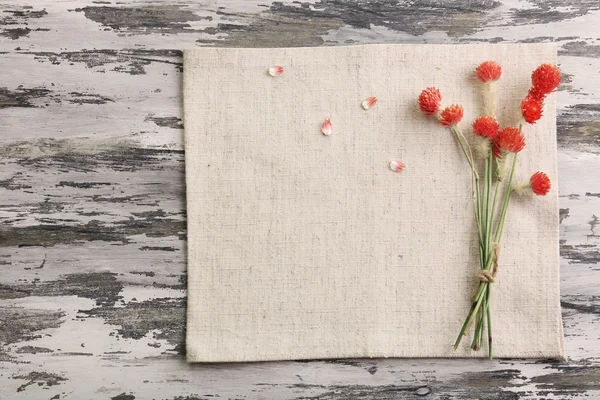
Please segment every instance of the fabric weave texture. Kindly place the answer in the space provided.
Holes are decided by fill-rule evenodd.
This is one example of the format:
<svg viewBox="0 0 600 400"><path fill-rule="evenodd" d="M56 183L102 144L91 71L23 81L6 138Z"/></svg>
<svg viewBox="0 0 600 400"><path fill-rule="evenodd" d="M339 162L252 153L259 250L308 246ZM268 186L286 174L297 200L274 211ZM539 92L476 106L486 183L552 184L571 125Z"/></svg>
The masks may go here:
<svg viewBox="0 0 600 400"><path fill-rule="evenodd" d="M521 44L517 45L375 45L311 48L250 49L204 48L184 51L184 108L188 233L188 289L187 360L191 362L221 362L371 357L486 357L486 348L474 353L465 339L457 351L452 347L470 306L470 298L477 286L478 258L469 168L450 131L419 111L416 100L421 90L432 85L441 89L444 105L459 103L466 109L461 126L469 137L468 125L482 112L482 84L475 79L475 67L485 60L497 60L503 67L503 76L497 83L499 125L518 125L520 100L528 93L531 72L540 64L557 62L554 44ZM536 125L523 125L527 146L520 154L517 177L524 181L536 170L546 171L554 184L548 196L513 197L504 232L498 280L491 291L495 357L564 358L559 298L558 201L556 157L556 93L547 98L543 117ZM330 117L334 133L325 137L321 132L321 123ZM390 170L389 163L398 159L407 166L401 174ZM370 110L361 109L362 101L376 95L378 103ZM274 65L284 66L284 74L275 78L266 73Z"/></svg>

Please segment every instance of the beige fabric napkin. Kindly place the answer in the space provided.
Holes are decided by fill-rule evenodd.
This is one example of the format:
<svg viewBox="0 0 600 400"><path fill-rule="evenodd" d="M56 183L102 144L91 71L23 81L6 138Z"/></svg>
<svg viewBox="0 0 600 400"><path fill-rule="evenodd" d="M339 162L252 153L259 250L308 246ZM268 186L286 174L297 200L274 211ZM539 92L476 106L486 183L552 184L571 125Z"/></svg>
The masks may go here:
<svg viewBox="0 0 600 400"><path fill-rule="evenodd" d="M258 49L226 49L204 48L184 52L184 85L188 231L188 289L187 359L193 362L245 361L365 357L486 357L486 350L475 353L468 348L469 336L456 352L452 346L466 315L477 281L476 234L470 196L470 177L467 164L449 131L419 112L416 101L421 89L434 85L443 92L444 104L459 103L465 107L464 129L482 111L481 88L473 78L473 70L482 60L497 60L503 67L503 77L498 83L498 117L502 125L518 124L520 99L528 92L530 74L540 63L555 63L556 48L548 44L516 45L378 45L314 48ZM537 170L547 171L554 185L547 197L513 198L503 239L498 282L493 285L492 300L495 357L563 358L562 328L559 301L559 285L555 94L549 96L541 122L524 128L527 141L517 175L524 179ZM379 103L367 112L361 108L362 100L375 95ZM408 168L397 174L389 168L390 160L401 160ZM333 132L331 136L320 134L321 123L331 117ZM284 66L284 74L275 78L266 73L274 65Z"/></svg>

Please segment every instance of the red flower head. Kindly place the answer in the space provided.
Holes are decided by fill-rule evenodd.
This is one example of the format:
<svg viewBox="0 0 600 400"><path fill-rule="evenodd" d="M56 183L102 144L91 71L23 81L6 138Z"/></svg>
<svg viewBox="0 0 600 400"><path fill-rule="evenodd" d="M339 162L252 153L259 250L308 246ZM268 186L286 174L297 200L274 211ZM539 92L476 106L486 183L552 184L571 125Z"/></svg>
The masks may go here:
<svg viewBox="0 0 600 400"><path fill-rule="evenodd" d="M523 100L521 104L521 110L523 117L528 124L533 124L541 118L543 113L543 101L542 101L530 96L526 96Z"/></svg>
<svg viewBox="0 0 600 400"><path fill-rule="evenodd" d="M447 126L456 125L462 120L463 116L463 107L459 105L454 104L445 108L441 113L440 117L440 121L442 125Z"/></svg>
<svg viewBox="0 0 600 400"><path fill-rule="evenodd" d="M531 176L530 181L530 185L533 192L537 195L541 196L546 195L549 191L551 187L551 183L549 177L544 173L538 171Z"/></svg>
<svg viewBox="0 0 600 400"><path fill-rule="evenodd" d="M486 61L479 65L476 69L476 75L479 80L485 83L488 82L497 81L500 77L502 72L502 68L497 62L493 61Z"/></svg>
<svg viewBox="0 0 600 400"><path fill-rule="evenodd" d="M532 74L532 84L534 89L541 94L546 95L554 91L559 85L561 81L561 73L555 65L549 64L543 64L536 69Z"/></svg>
<svg viewBox="0 0 600 400"><path fill-rule="evenodd" d="M497 122L494 117L488 116L483 116L478 118L473 122L472 126L474 134L479 136L484 137L490 140L494 140L498 134L499 126Z"/></svg>
<svg viewBox="0 0 600 400"><path fill-rule="evenodd" d="M508 127L501 130L498 135L496 142L499 148L506 151L516 153L520 152L524 148L525 144L524 136L519 129L512 127Z"/></svg>
<svg viewBox="0 0 600 400"><path fill-rule="evenodd" d="M498 142L497 140L496 140L492 142L492 153L494 158L498 158L502 156L503 150L499 147Z"/></svg>
<svg viewBox="0 0 600 400"><path fill-rule="evenodd" d="M537 88L533 87L531 89L530 87L527 97L529 97L535 99L543 103L544 100L546 95L545 94L540 92Z"/></svg>
<svg viewBox="0 0 600 400"><path fill-rule="evenodd" d="M439 110L442 97L440 92L437 88L431 87L422 91L418 99L419 107L424 113L428 115L432 115L437 114Z"/></svg>

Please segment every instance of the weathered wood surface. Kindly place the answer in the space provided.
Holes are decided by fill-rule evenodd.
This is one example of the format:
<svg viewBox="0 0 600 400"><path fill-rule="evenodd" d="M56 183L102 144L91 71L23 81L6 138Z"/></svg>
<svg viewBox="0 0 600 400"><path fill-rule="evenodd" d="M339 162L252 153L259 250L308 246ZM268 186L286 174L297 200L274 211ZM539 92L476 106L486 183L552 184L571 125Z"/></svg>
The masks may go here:
<svg viewBox="0 0 600 400"><path fill-rule="evenodd" d="M424 396L437 399L600 398L600 217L600 3L596 0L463 0L270 2L261 0L207 1L39 1L25 2L13 1L0 5L0 164L0 208L2 247L0 254L0 399L168 399L247 398L391 399ZM181 96L182 49L197 46L318 46L357 43L409 42L413 43L538 42L558 42L565 81L559 94L562 301L568 360L564 362L513 360L351 360L190 366L184 362L185 290L185 199Z"/></svg>

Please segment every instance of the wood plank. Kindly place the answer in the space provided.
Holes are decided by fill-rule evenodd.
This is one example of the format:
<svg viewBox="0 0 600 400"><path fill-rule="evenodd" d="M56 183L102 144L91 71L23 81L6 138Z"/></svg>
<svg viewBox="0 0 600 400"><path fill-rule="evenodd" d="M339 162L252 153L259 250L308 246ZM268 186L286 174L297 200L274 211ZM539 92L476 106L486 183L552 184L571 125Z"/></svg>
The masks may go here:
<svg viewBox="0 0 600 400"><path fill-rule="evenodd" d="M599 346L600 228L600 73L600 3L595 1L487 0L446 2L414 1L345 1L267 2L252 0L190 2L146 1L37 1L25 6L12 1L0 6L0 105L0 189L0 212L3 246L0 255L0 360L0 398L178 399L225 398L253 398L390 399L422 396L441 399L600 398ZM548 42L557 42L564 81L559 94L559 154L561 210L561 289L568 361L563 363L525 360L346 360L220 365L191 365L184 363L185 291L185 200L181 106L181 49L199 46L327 46L360 43L394 43Z"/></svg>

